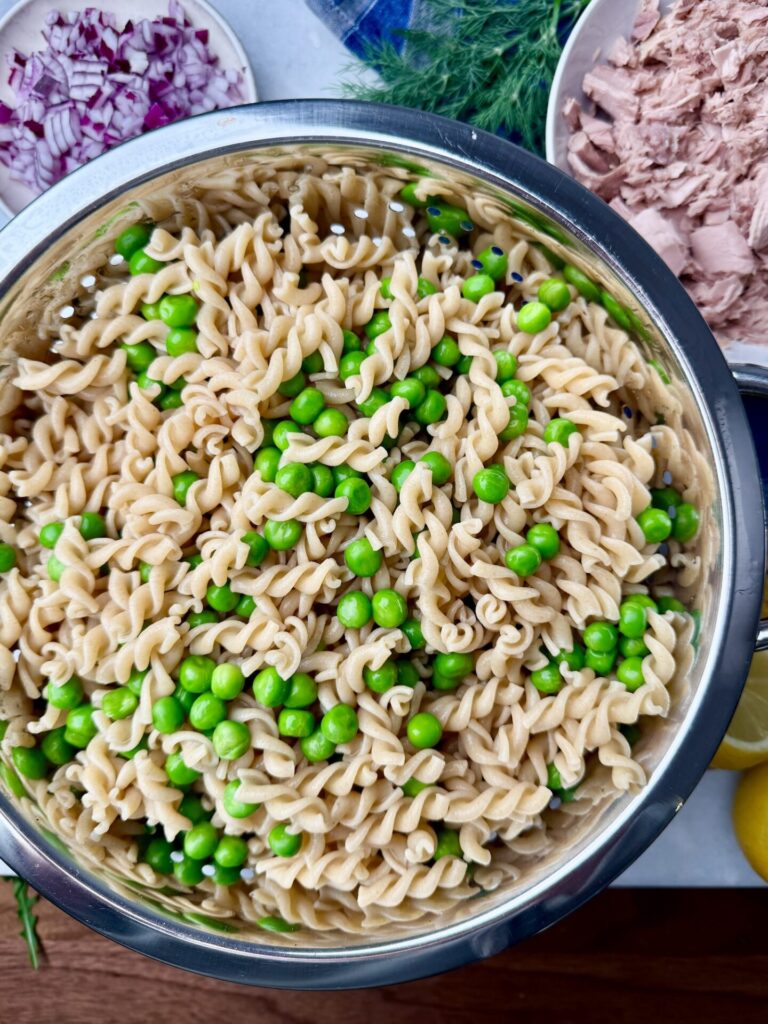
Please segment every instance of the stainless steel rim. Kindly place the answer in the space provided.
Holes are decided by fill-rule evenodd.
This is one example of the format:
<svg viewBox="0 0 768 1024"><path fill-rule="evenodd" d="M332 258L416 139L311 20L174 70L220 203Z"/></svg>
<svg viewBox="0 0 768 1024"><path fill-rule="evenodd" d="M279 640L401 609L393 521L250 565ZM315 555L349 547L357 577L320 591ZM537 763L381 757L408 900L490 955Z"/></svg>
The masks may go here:
<svg viewBox="0 0 768 1024"><path fill-rule="evenodd" d="M239 108L190 119L128 143L73 174L29 206L1 233L0 294L5 293L25 265L39 256L53 240L107 200L156 175L210 156L282 142L337 142L391 150L441 161L523 195L595 250L645 304L668 335L676 340L716 455L716 468L723 494L724 591L732 595L721 610L710 674L717 686L701 687L687 714L685 729L678 733L645 790L620 815L553 876L547 877L504 905L425 935L361 948L310 951L254 945L167 920L111 892L98 880L84 874L69 875L64 857L0 795L5 828L0 830L0 854L45 896L78 919L119 942L171 964L224 979L260 985L311 989L370 986L412 979L443 971L491 954L553 923L604 887L642 852L676 813L704 771L732 715L751 658L762 589L764 563L754 555L754 539L762 530L762 499L752 438L736 386L706 325L670 271L630 227L599 200L548 164L493 136L438 117L395 108L340 101L294 101ZM39 239L30 252L28 239Z"/></svg>

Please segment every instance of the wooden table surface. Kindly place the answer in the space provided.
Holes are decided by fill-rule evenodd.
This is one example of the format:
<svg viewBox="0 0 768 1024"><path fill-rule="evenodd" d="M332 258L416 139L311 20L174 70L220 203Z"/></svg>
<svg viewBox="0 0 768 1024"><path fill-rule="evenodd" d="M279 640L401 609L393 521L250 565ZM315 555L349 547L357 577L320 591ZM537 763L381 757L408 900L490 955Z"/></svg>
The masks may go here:
<svg viewBox="0 0 768 1024"><path fill-rule="evenodd" d="M11 1024L202 1024L225 1022L272 1024L498 1024L548 1024L640 1022L644 1024L748 1024L768 1021L768 890L610 890L545 933L492 959L443 976L398 986L350 993L299 993L241 987L201 978L160 964L122 948L80 926L49 904L39 903L40 929L46 956L38 974L30 969L20 937L10 883L0 881L0 1023Z"/></svg>

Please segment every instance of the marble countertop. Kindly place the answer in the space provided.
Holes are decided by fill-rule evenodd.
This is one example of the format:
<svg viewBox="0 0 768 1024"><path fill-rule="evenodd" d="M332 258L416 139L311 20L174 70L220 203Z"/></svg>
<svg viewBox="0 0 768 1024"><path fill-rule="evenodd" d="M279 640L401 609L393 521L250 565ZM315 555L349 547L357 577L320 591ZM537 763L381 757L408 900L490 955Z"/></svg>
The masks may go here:
<svg viewBox="0 0 768 1024"><path fill-rule="evenodd" d="M340 96L339 81L344 69L352 63L352 56L300 0L213 0L213 4L231 24L251 59L260 100ZM692 796L669 827L615 884L630 886L760 886L764 884L749 866L740 851L732 832L730 820L730 805L737 776L721 771L708 771ZM0 0L0 16L13 6L12 0Z"/></svg>

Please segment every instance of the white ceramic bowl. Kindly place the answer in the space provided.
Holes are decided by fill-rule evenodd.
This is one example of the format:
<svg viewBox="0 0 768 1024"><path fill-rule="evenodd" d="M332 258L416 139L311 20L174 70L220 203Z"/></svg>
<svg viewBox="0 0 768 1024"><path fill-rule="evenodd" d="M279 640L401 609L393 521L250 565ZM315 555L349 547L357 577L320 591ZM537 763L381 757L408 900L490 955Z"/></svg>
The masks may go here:
<svg viewBox="0 0 768 1024"><path fill-rule="evenodd" d="M40 50L44 45L42 30L46 15L57 6L54 0L19 0L0 21L0 100L14 106L14 97L9 85L3 56L14 49L26 54ZM182 5L190 21L197 27L209 30L209 50L218 57L222 66L238 68L242 74L243 103L252 103L257 99L254 77L248 58L236 34L216 10L205 0L182 0ZM36 196L26 185L12 179L6 166L0 163L0 210L11 216L15 215ZM136 21L145 18L153 19L168 13L167 0L130 0L125 17ZM62 10L79 12L88 7L99 6L94 0L67 0L59 5ZM113 10L120 16L120 4L107 2L104 6L106 10Z"/></svg>

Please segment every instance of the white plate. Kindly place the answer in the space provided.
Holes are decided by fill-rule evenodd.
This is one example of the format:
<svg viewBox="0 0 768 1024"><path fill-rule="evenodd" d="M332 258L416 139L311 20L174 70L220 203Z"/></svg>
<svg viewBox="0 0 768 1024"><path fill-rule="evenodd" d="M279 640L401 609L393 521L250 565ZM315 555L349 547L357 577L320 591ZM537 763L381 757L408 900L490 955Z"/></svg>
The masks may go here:
<svg viewBox="0 0 768 1024"><path fill-rule="evenodd" d="M570 133L562 116L562 106L572 96L582 103L589 102L582 89L582 84L585 74L598 64L606 62L606 55L619 37L629 37L641 0L592 0L571 33L558 63L549 96L545 137L546 157L548 161L567 173L571 174L567 160L567 144ZM661 0L660 9L663 15L672 5L674 0Z"/></svg>
<svg viewBox="0 0 768 1024"><path fill-rule="evenodd" d="M20 0L0 22L0 100L12 106L16 104L8 82L8 73L3 59L14 48L25 54L40 50L44 45L42 29L46 15L53 9L79 12L88 7L99 6L95 0L45 0ZM247 56L238 38L230 27L206 0L182 0L182 6L188 18L196 27L208 30L210 51L218 57L222 67L235 67L242 71L243 103L254 102L257 97L253 73ZM11 179L8 168L0 164L0 208L10 215L17 213L35 197L35 193L25 185ZM128 7L130 20L136 21L146 18L152 19L168 14L167 0L130 0ZM103 8L119 14L121 5L114 0L106 0Z"/></svg>

